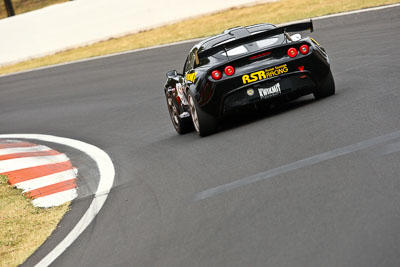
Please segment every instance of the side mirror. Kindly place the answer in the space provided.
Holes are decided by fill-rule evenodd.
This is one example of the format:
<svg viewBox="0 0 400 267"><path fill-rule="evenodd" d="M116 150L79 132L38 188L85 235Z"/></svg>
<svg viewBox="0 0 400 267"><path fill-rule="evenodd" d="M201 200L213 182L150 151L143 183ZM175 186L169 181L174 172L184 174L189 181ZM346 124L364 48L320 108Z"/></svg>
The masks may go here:
<svg viewBox="0 0 400 267"><path fill-rule="evenodd" d="M173 78L177 76L178 76L178 74L176 70L170 70L172 71L168 71L166 74L167 78Z"/></svg>
<svg viewBox="0 0 400 267"><path fill-rule="evenodd" d="M297 41L301 39L302 39L302 38L301 34L295 34L291 36L292 41Z"/></svg>

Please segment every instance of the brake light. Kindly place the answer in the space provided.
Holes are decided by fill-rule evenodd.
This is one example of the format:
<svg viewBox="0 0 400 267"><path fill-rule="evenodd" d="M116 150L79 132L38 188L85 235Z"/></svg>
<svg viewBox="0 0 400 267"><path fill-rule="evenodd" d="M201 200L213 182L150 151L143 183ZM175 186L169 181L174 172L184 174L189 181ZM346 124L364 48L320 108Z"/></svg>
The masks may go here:
<svg viewBox="0 0 400 267"><path fill-rule="evenodd" d="M228 67L225 67L224 71L226 75L230 76L234 74L235 73L235 69L231 66L226 66Z"/></svg>
<svg viewBox="0 0 400 267"><path fill-rule="evenodd" d="M215 70L213 71L212 71L211 75L213 79L217 80L221 79L222 75L220 71L216 70Z"/></svg>
<svg viewBox="0 0 400 267"><path fill-rule="evenodd" d="M288 52L289 57L293 58L296 57L297 53L297 50L296 49L292 47L293 48L289 48L287 54Z"/></svg>
<svg viewBox="0 0 400 267"><path fill-rule="evenodd" d="M251 60L261 57L266 56L271 54L271 52L266 52L256 55L250 57L249 59Z"/></svg>
<svg viewBox="0 0 400 267"><path fill-rule="evenodd" d="M305 44L301 46L300 49L300 53L304 55L306 55L309 51L309 46Z"/></svg>

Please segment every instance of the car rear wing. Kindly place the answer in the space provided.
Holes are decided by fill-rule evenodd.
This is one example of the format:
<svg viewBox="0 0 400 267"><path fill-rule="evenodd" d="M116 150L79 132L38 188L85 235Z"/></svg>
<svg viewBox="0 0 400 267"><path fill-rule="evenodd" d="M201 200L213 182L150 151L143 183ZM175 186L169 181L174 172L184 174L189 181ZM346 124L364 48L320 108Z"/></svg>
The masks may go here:
<svg viewBox="0 0 400 267"><path fill-rule="evenodd" d="M264 31L251 35L236 39L226 43L220 44L203 51L199 52L198 53L197 57L200 59L206 58L215 54L220 51L226 51L232 48L248 43L261 40L270 37L288 32L297 32L309 30L311 32L313 32L313 23L310 18L310 21L297 23L293 24L283 25L279 27L269 30Z"/></svg>

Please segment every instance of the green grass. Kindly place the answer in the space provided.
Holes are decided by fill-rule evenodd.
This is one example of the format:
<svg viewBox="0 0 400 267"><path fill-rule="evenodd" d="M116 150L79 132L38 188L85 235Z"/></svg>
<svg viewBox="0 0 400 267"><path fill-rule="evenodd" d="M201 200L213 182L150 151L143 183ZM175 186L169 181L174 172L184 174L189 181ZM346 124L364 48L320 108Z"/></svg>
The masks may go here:
<svg viewBox="0 0 400 267"><path fill-rule="evenodd" d="M60 206L47 209L39 208L34 207L28 199L22 194L21 190L18 190L7 184L7 176L0 175L0 266L17 266L23 263L50 235L69 208L69 202Z"/></svg>

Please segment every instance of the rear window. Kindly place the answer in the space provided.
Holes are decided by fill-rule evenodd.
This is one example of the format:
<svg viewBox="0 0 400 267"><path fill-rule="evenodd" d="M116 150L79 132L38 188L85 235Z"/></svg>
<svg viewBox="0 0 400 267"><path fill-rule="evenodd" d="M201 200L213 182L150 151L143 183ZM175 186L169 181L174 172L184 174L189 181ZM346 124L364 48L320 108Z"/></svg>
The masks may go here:
<svg viewBox="0 0 400 267"><path fill-rule="evenodd" d="M279 44L280 39L278 35L273 37L249 43L249 45L255 45L259 48L257 49L262 49ZM227 50L227 55L230 56L235 56L243 54L250 52L246 46L245 45L241 45ZM220 52L219 55L224 57L226 56L225 52ZM222 43L220 43L216 45L220 45Z"/></svg>
<svg viewBox="0 0 400 267"><path fill-rule="evenodd" d="M257 45L261 48L265 48L269 46L271 46L278 43L279 38L277 37L271 37L273 38L263 39L265 40L256 41Z"/></svg>

